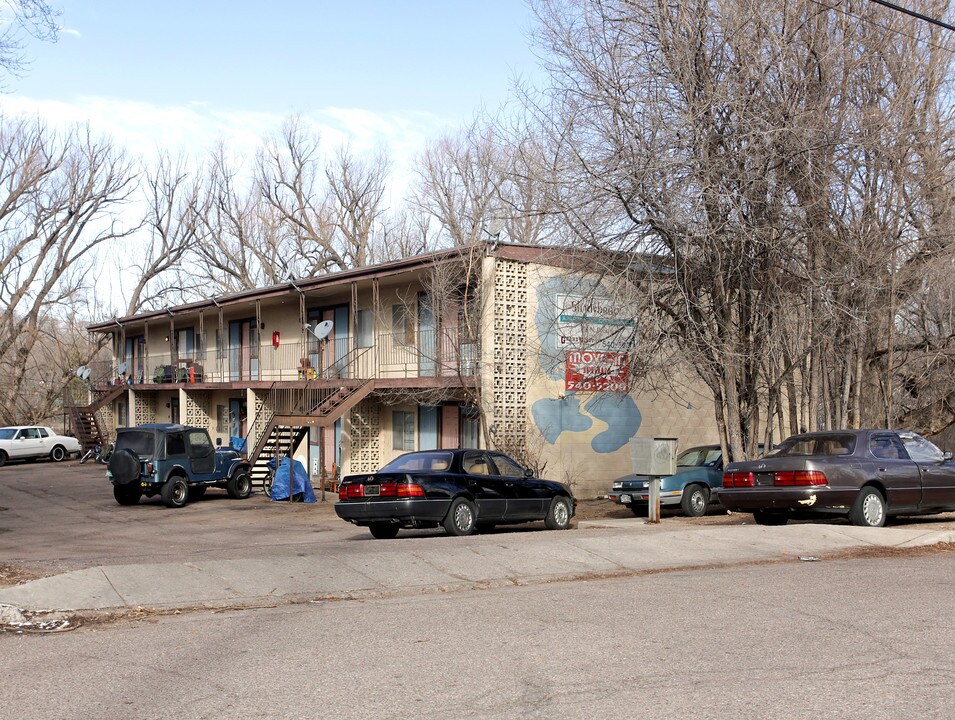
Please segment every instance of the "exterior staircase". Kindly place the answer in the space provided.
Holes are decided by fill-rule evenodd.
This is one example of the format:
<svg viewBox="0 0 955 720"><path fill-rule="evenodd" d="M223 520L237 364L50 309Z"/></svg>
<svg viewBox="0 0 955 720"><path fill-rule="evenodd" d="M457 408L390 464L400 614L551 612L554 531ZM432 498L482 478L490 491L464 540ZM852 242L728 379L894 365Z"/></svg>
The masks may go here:
<svg viewBox="0 0 955 720"><path fill-rule="evenodd" d="M87 405L66 404L65 408L69 417L71 431L80 443L83 452L98 444L104 444L104 435L96 414L98 410L126 392L127 386L122 384L117 384L104 391L92 387L93 402Z"/></svg>
<svg viewBox="0 0 955 720"><path fill-rule="evenodd" d="M326 397L320 402L310 407L295 408L290 412L275 413L268 422L256 444L249 454L249 459L252 466L251 473L253 484L261 486L269 473L268 462L280 455L290 455L305 438L312 427L330 427L341 417L371 393L374 388L374 380L368 380L358 385L347 385L340 387Z"/></svg>

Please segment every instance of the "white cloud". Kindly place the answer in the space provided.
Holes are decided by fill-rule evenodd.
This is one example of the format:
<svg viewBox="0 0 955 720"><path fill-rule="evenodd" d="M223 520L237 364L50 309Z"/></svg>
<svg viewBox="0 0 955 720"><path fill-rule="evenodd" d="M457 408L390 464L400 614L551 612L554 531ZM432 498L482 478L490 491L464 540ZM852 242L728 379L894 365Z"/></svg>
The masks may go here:
<svg viewBox="0 0 955 720"><path fill-rule="evenodd" d="M58 29L61 35L68 35L79 38L82 37L80 31L76 29L72 28L66 28L62 27Z"/></svg>
<svg viewBox="0 0 955 720"><path fill-rule="evenodd" d="M289 114L247 111L213 106L203 102L174 105L164 105L96 96L80 96L71 101L41 100L10 94L4 100L4 114L37 116L54 126L65 126L76 123L89 123L94 132L106 135L147 161L161 151L199 159L220 142L236 157L252 157L265 136L279 131ZM368 155L383 150L391 157L396 186L405 186L415 156L423 150L428 140L447 130L450 123L429 113L400 113L382 114L359 108L327 107L299 113L299 117L321 136L323 146L329 153L346 144L358 155Z"/></svg>

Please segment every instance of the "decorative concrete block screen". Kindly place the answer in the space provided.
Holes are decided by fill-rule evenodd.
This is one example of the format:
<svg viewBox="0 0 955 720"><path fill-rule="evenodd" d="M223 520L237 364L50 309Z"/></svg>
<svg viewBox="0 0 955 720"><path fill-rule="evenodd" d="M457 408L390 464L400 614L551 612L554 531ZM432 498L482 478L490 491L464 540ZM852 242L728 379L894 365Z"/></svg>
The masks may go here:
<svg viewBox="0 0 955 720"><path fill-rule="evenodd" d="M187 425L198 427L207 427L210 421L209 406L209 398L207 393L203 392L198 392L194 393L186 392L185 415Z"/></svg>
<svg viewBox="0 0 955 720"><path fill-rule="evenodd" d="M132 411L133 417L132 426L156 422L156 396L151 393L145 393L143 394L135 394Z"/></svg>
<svg viewBox="0 0 955 720"><path fill-rule="evenodd" d="M381 455L380 448L380 437L381 431L380 408L378 404L366 399L359 403L350 411L349 422L351 435L350 454L350 473L369 473L376 472L380 466Z"/></svg>
<svg viewBox="0 0 955 720"><path fill-rule="evenodd" d="M526 263L497 259L495 267L494 283L493 390L493 417L491 421L496 428L495 436L501 444L511 449L522 449L526 443L527 391L528 276Z"/></svg>

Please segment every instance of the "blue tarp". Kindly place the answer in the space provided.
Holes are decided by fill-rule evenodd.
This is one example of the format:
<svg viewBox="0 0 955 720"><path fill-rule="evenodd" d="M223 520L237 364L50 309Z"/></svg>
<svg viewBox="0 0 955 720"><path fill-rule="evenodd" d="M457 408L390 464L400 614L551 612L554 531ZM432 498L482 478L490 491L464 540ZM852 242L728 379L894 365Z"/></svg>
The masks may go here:
<svg viewBox="0 0 955 720"><path fill-rule="evenodd" d="M287 457L283 457L280 461L278 467L275 471L270 496L271 500L289 500L289 477L292 464L294 464L294 480L292 484L293 490L293 496L300 494L303 502L310 503L317 502L308 474L302 463L296 460L292 461ZM269 468L275 468L275 458L271 458L268 463Z"/></svg>

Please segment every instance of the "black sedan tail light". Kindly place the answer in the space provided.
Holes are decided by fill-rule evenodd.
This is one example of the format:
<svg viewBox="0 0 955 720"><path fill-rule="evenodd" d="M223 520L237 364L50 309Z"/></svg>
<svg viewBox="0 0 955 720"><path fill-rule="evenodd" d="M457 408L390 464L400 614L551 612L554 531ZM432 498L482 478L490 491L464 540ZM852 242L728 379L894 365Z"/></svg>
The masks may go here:
<svg viewBox="0 0 955 720"><path fill-rule="evenodd" d="M372 486L378 491L369 493L367 497L389 497L406 498L425 497L426 493L422 485L411 482L387 482ZM339 489L339 499L342 500L366 497L364 483L350 483L341 485Z"/></svg>

